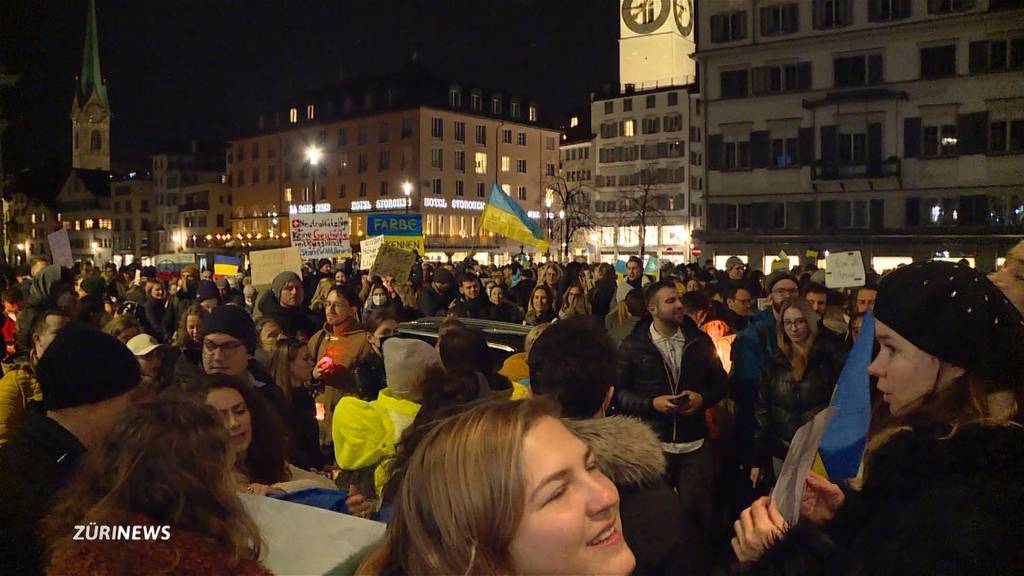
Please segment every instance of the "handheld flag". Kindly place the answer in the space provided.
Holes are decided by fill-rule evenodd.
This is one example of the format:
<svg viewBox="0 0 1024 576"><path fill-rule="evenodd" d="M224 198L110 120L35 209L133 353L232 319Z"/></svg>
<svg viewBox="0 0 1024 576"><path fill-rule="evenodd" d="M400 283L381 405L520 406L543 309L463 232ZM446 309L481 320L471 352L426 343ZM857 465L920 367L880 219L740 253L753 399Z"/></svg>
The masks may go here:
<svg viewBox="0 0 1024 576"><path fill-rule="evenodd" d="M871 361L875 333L873 317L870 311L865 314L862 327L840 375L831 403L837 410L826 431L819 448L821 459L829 478L834 480L857 477L870 420L869 376L866 370Z"/></svg>
<svg viewBox="0 0 1024 576"><path fill-rule="evenodd" d="M548 243L544 236L538 223L528 217L521 207L506 194L494 182L491 189L480 223L480 228L525 244L531 245L543 252L547 249Z"/></svg>
<svg viewBox="0 0 1024 576"><path fill-rule="evenodd" d="M222 255L214 255L214 275L218 277L229 276L233 276L237 274L241 266L241 262L240 259L234 257Z"/></svg>

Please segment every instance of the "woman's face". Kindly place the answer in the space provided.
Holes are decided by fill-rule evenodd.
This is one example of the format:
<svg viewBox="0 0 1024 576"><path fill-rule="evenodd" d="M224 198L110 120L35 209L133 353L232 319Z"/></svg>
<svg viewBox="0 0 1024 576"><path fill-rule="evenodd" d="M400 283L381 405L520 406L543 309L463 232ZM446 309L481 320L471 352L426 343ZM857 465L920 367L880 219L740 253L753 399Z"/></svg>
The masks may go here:
<svg viewBox="0 0 1024 576"><path fill-rule="evenodd" d="M152 287L150 294L153 299L158 300L163 300L165 295L163 285L156 285L153 289Z"/></svg>
<svg viewBox="0 0 1024 576"><path fill-rule="evenodd" d="M557 285L558 279L558 273L557 269L553 266L548 266L545 271L545 280L548 285L553 287Z"/></svg>
<svg viewBox="0 0 1024 576"><path fill-rule="evenodd" d="M201 320L200 316L191 315L186 318L186 332L191 340L195 342L200 342Z"/></svg>
<svg viewBox="0 0 1024 576"><path fill-rule="evenodd" d="M523 438L523 467L526 501L522 519L511 543L510 552L518 572L525 574L630 574L635 566L635 557L623 539L619 507L619 496L614 484L598 470L589 448L552 417L546 417L536 422Z"/></svg>
<svg viewBox="0 0 1024 576"><path fill-rule="evenodd" d="M538 312L538 313L547 311L549 306L548 296L546 292L542 290L535 290L532 296L531 300L534 311Z"/></svg>
<svg viewBox="0 0 1024 576"><path fill-rule="evenodd" d="M388 291L382 286L376 286L371 291L370 299L373 306L383 306L387 303L388 297Z"/></svg>
<svg viewBox="0 0 1024 576"><path fill-rule="evenodd" d="M298 350L295 357L291 362L290 371L292 378L292 385L296 387L311 379L314 366L314 362L310 353L306 346L301 346Z"/></svg>
<svg viewBox="0 0 1024 576"><path fill-rule="evenodd" d="M259 336L260 346L264 351L273 352L276 348L277 342L282 336L282 331L279 325L275 322L267 322L261 327Z"/></svg>
<svg viewBox="0 0 1024 576"><path fill-rule="evenodd" d="M343 271L339 270L340 271L336 271L334 275L334 279L336 284L344 284L345 282L345 276Z"/></svg>
<svg viewBox="0 0 1024 576"><path fill-rule="evenodd" d="M789 307L783 315L783 326L786 334L793 343L797 345L802 345L807 342L810 332L808 322L803 313L798 309L794 307Z"/></svg>
<svg viewBox="0 0 1024 576"><path fill-rule="evenodd" d="M252 426L251 415L243 398L239 392L231 388L218 388L211 391L207 396L206 403L220 413L230 436L231 442L237 456L245 453L252 440Z"/></svg>
<svg viewBox="0 0 1024 576"><path fill-rule="evenodd" d="M392 336L396 333L398 322L392 319L388 319L380 323L374 332L368 335L369 342L378 353L381 353L381 338L384 338Z"/></svg>
<svg viewBox="0 0 1024 576"><path fill-rule="evenodd" d="M582 296L582 290L577 286L573 285L567 290L566 295L566 300L569 307L573 307L576 306Z"/></svg>
<svg viewBox="0 0 1024 576"><path fill-rule="evenodd" d="M340 324L348 320L352 315L352 309L350 304L336 292L332 292L327 298L325 304L326 320L331 326Z"/></svg>
<svg viewBox="0 0 1024 576"><path fill-rule="evenodd" d="M964 372L962 370L943 363L936 357L920 349L880 321L875 319L876 337L881 349L868 368L868 373L878 378L877 388L883 395L883 400L887 403L892 414L898 414L908 409L925 396L937 388L936 382L945 384Z"/></svg>
<svg viewBox="0 0 1024 576"><path fill-rule="evenodd" d="M488 296L491 303L495 305L500 305L502 301L503 297L503 293L501 287L497 285L493 285L488 292Z"/></svg>

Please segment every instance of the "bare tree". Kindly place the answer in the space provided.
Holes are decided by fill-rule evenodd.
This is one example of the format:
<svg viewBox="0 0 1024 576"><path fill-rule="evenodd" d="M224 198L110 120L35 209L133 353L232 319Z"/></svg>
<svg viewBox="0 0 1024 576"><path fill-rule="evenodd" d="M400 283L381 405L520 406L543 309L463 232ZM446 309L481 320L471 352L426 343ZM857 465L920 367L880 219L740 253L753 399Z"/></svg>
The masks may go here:
<svg viewBox="0 0 1024 576"><path fill-rule="evenodd" d="M643 260L645 256L647 226L658 224L664 220L664 214L661 208L667 200L666 196L658 193L662 188L662 184L656 176L656 172L651 169L645 169L638 173L639 182L631 188L622 191L625 225L638 227L639 257Z"/></svg>
<svg viewBox="0 0 1024 576"><path fill-rule="evenodd" d="M568 260L571 244L577 232L592 229L595 225L591 208L591 200L593 191L590 187L578 182L568 182L563 176L553 176L548 178L547 187L552 193L552 205L550 209L553 213L551 237L558 239L561 244L562 260Z"/></svg>

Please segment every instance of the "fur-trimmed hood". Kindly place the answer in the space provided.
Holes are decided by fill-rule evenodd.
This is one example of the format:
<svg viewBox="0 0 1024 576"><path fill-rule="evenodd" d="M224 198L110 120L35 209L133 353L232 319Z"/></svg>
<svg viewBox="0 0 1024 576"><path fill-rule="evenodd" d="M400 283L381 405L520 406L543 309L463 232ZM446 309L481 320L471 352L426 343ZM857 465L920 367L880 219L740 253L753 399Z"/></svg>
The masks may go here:
<svg viewBox="0 0 1024 576"><path fill-rule="evenodd" d="M661 480L665 472L666 463L659 439L652 429L639 419L622 416L609 417L580 420L562 419L563 424L572 432L591 447L599 469L617 486L649 486Z"/></svg>

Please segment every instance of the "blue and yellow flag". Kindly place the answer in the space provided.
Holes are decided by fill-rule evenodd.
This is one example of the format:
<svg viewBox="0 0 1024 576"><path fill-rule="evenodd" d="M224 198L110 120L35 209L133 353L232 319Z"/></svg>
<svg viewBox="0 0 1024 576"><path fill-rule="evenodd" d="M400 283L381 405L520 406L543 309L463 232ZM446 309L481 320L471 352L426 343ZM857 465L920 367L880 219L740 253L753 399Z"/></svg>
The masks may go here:
<svg viewBox="0 0 1024 576"><path fill-rule="evenodd" d="M214 255L214 275L218 277L233 276L237 274L241 266L241 262L240 259L234 257L222 255Z"/></svg>
<svg viewBox="0 0 1024 576"><path fill-rule="evenodd" d="M529 217L517 203L506 194L494 183L490 192L480 223L480 228L525 244L533 246L542 252L547 249L548 243L544 236L538 223Z"/></svg>

